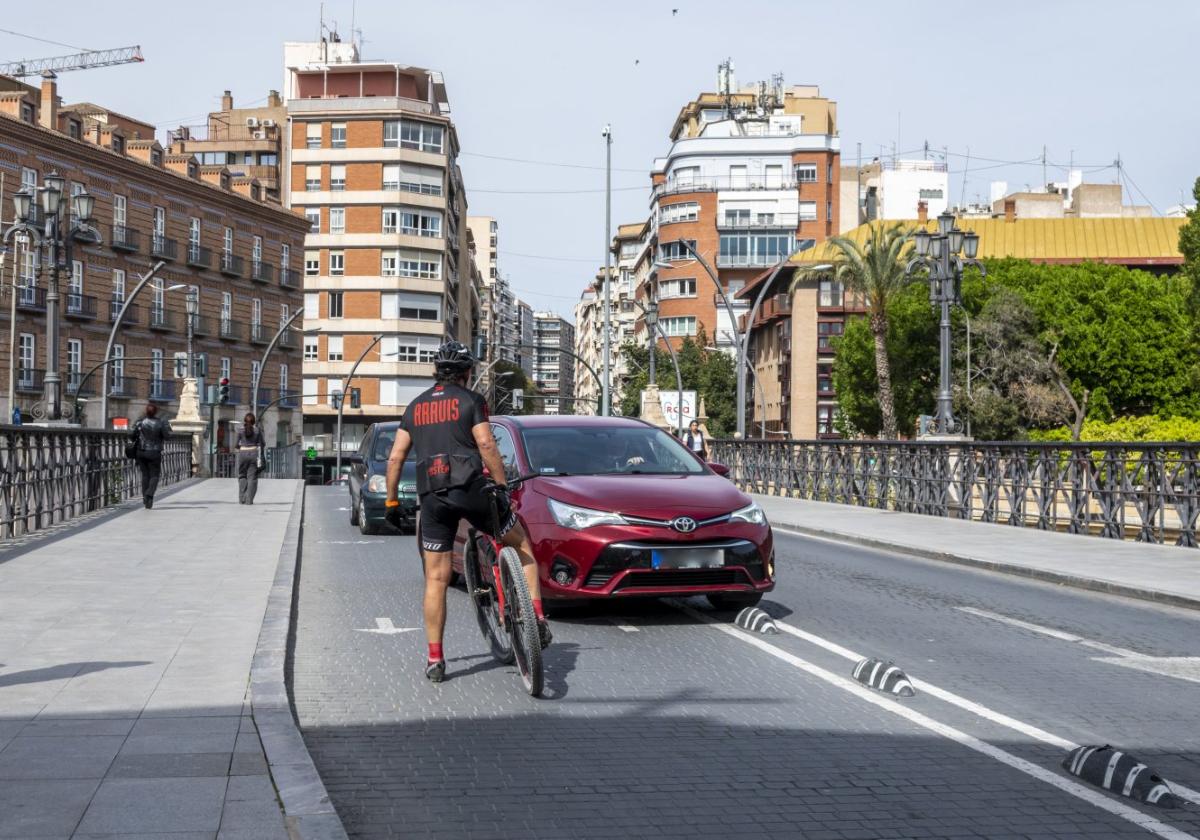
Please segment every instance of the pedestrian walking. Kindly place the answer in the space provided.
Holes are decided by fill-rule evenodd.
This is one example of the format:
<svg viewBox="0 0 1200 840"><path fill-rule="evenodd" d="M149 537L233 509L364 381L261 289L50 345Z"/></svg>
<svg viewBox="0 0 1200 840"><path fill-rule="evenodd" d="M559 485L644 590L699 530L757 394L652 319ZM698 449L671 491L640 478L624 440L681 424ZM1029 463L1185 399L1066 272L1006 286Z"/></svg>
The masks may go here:
<svg viewBox="0 0 1200 840"><path fill-rule="evenodd" d="M265 466L265 445L261 431L256 427L255 416L250 412L244 416L242 428L237 437L237 466L239 497L239 504L253 504L257 488L258 475Z"/></svg>
<svg viewBox="0 0 1200 840"><path fill-rule="evenodd" d="M144 507L148 509L152 508L161 470L162 455L166 440L172 433L170 425L166 419L158 417L158 406L150 402L146 407L143 416L134 425L129 436L136 449L136 459L141 477L141 483Z"/></svg>
<svg viewBox="0 0 1200 840"><path fill-rule="evenodd" d="M703 434L698 420L692 420L684 437L684 443L690 450L703 460L707 461L708 455L707 448Z"/></svg>

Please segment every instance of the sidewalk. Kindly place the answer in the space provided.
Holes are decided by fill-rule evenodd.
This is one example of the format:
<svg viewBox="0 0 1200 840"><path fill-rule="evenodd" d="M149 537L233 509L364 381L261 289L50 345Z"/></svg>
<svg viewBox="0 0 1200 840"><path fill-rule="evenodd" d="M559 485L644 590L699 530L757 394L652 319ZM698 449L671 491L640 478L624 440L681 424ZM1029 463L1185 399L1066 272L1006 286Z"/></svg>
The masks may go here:
<svg viewBox="0 0 1200 840"><path fill-rule="evenodd" d="M1090 589L1200 609L1200 550L1108 539L1009 526L762 495L754 496L774 526L938 560L948 561Z"/></svg>
<svg viewBox="0 0 1200 840"><path fill-rule="evenodd" d="M138 509L89 525L52 542L7 556L0 564L0 837L78 838L171 836L183 840L288 840L280 806L248 702L251 667L296 498L297 481L262 481L255 506L238 506L233 480L209 480L161 494L153 510Z"/></svg>

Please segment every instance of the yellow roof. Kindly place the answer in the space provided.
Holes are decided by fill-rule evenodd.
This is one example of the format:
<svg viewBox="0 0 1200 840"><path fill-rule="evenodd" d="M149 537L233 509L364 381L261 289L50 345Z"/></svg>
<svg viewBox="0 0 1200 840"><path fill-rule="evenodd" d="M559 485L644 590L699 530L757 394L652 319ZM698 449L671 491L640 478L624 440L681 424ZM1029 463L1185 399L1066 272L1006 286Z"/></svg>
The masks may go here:
<svg viewBox="0 0 1200 840"><path fill-rule="evenodd" d="M1179 232L1187 218L1134 217L1130 218L1074 218L1005 220L1001 218L960 218L958 226L979 234L979 258L996 258L1011 257L1046 263L1073 263L1089 261L1142 266L1183 264L1183 257L1179 250ZM799 264L828 262L837 258L839 252L826 242L795 255L791 261ZM872 225L894 223L877 221L860 226L848 232L846 237L860 243L866 239ZM901 223L915 230L921 225L916 219ZM931 219L925 226L928 230L936 230L936 221Z"/></svg>

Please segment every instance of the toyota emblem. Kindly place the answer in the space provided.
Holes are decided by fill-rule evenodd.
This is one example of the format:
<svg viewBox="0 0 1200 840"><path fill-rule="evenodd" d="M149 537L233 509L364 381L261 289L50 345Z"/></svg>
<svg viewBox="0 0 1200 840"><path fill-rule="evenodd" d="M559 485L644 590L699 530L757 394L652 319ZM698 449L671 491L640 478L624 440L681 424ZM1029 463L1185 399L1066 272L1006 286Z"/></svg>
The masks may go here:
<svg viewBox="0 0 1200 840"><path fill-rule="evenodd" d="M695 531L698 525L695 519L687 516L676 517L671 523L671 526L678 532L686 534Z"/></svg>

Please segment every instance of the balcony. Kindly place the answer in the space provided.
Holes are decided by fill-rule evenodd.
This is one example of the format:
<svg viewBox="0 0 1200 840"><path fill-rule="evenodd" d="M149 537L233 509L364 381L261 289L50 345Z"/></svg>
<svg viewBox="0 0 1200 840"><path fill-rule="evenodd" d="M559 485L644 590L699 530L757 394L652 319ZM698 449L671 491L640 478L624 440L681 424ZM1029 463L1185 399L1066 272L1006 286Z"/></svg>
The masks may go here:
<svg viewBox="0 0 1200 840"><path fill-rule="evenodd" d="M219 337L224 340L235 341L239 340L242 333L241 324L231 318L223 317L219 323Z"/></svg>
<svg viewBox="0 0 1200 840"><path fill-rule="evenodd" d="M201 246L197 244L189 243L187 250L186 261L188 266L200 268L210 268L212 264L212 253L210 249Z"/></svg>
<svg viewBox="0 0 1200 840"><path fill-rule="evenodd" d="M80 388L84 375L83 371L68 371L65 375L65 391L67 395L74 396L89 396L94 395L97 382L99 378L98 372L92 374L87 383L81 391Z"/></svg>
<svg viewBox="0 0 1200 840"><path fill-rule="evenodd" d="M38 394L42 393L43 389L44 370L40 369L26 368L22 367L15 370L15 390L20 393L29 393Z"/></svg>
<svg viewBox="0 0 1200 840"><path fill-rule="evenodd" d="M291 390L282 390L280 396L280 402L277 404L280 409L295 409L299 408L300 392Z"/></svg>
<svg viewBox="0 0 1200 840"><path fill-rule="evenodd" d="M798 214L790 213L769 214L771 218L767 219L760 215L755 218L745 217L731 217L719 218L717 222L717 230L795 230L801 221Z"/></svg>
<svg viewBox="0 0 1200 840"><path fill-rule="evenodd" d="M795 190L799 184L793 179L781 180L768 179L764 176L759 178L741 177L704 177L686 178L677 180L671 179L653 189L652 199L674 194L700 192L732 191L737 190Z"/></svg>
<svg viewBox="0 0 1200 840"><path fill-rule="evenodd" d="M272 398L272 393L270 389L261 387L258 390L257 404L260 408L270 402Z"/></svg>
<svg viewBox="0 0 1200 840"><path fill-rule="evenodd" d="M273 335L273 332L268 330L264 324L258 323L252 323L250 326L250 342L253 344L264 344L268 343Z"/></svg>
<svg viewBox="0 0 1200 840"><path fill-rule="evenodd" d="M161 259L168 260L175 260L177 255L177 241L160 234L156 233L151 236L151 246L150 250L151 256Z"/></svg>
<svg viewBox="0 0 1200 840"><path fill-rule="evenodd" d="M328 97L311 97L290 99L288 103L290 113L318 112L332 110L340 112L357 111L382 111L389 112L402 110L413 113L433 114L433 105L425 101L396 96L380 96L358 97L330 96Z"/></svg>
<svg viewBox="0 0 1200 840"><path fill-rule="evenodd" d="M275 274L275 269L273 265L259 261L251 261L250 279L254 281L266 283L273 282Z"/></svg>
<svg viewBox="0 0 1200 840"><path fill-rule="evenodd" d="M223 252L221 256L220 265L220 272L228 276L240 278L244 276L244 259L241 257L228 252Z"/></svg>
<svg viewBox="0 0 1200 840"><path fill-rule="evenodd" d="M109 379L109 392L110 396L118 398L134 398L137 394L138 380L132 377L121 374L110 374Z"/></svg>
<svg viewBox="0 0 1200 840"><path fill-rule="evenodd" d="M113 250L129 252L135 252L139 250L140 246L140 236L138 231L123 225L117 225L113 224L110 229L110 246Z"/></svg>
<svg viewBox="0 0 1200 840"><path fill-rule="evenodd" d="M115 323L124 303L124 300L110 299L107 306L108 322ZM135 304L130 304L126 309L124 318L122 322L123 325L128 325L137 324L139 317L139 307Z"/></svg>
<svg viewBox="0 0 1200 840"><path fill-rule="evenodd" d="M72 292L68 292L65 296L66 303L65 316L79 319L94 320L97 316L97 302L95 297Z"/></svg>
<svg viewBox="0 0 1200 840"><path fill-rule="evenodd" d="M29 312L45 313L46 309L46 292L43 288L26 286L18 289L16 303L18 310Z"/></svg>
<svg viewBox="0 0 1200 840"><path fill-rule="evenodd" d="M296 271L288 268L282 268L279 273L280 283L280 287L293 289L300 288L301 284L300 274Z"/></svg>
<svg viewBox="0 0 1200 840"><path fill-rule="evenodd" d="M160 379L150 379L148 383L147 396L150 401L155 402L169 402L175 398L176 384L174 380Z"/></svg>
<svg viewBox="0 0 1200 840"><path fill-rule="evenodd" d="M160 331L176 331L178 328L178 320L175 313L168 311L164 306L152 306L149 313L148 325L150 329Z"/></svg>
<svg viewBox="0 0 1200 840"><path fill-rule="evenodd" d="M296 348L295 332L291 329L287 329L280 335L278 343L279 348L288 350Z"/></svg>
<svg viewBox="0 0 1200 840"><path fill-rule="evenodd" d="M787 254L765 254L759 255L737 254L718 254L717 263L718 268L766 268L774 266L787 257Z"/></svg>
<svg viewBox="0 0 1200 840"><path fill-rule="evenodd" d="M199 337L207 336L211 335L213 329L211 319L198 314L189 316L193 335Z"/></svg>

